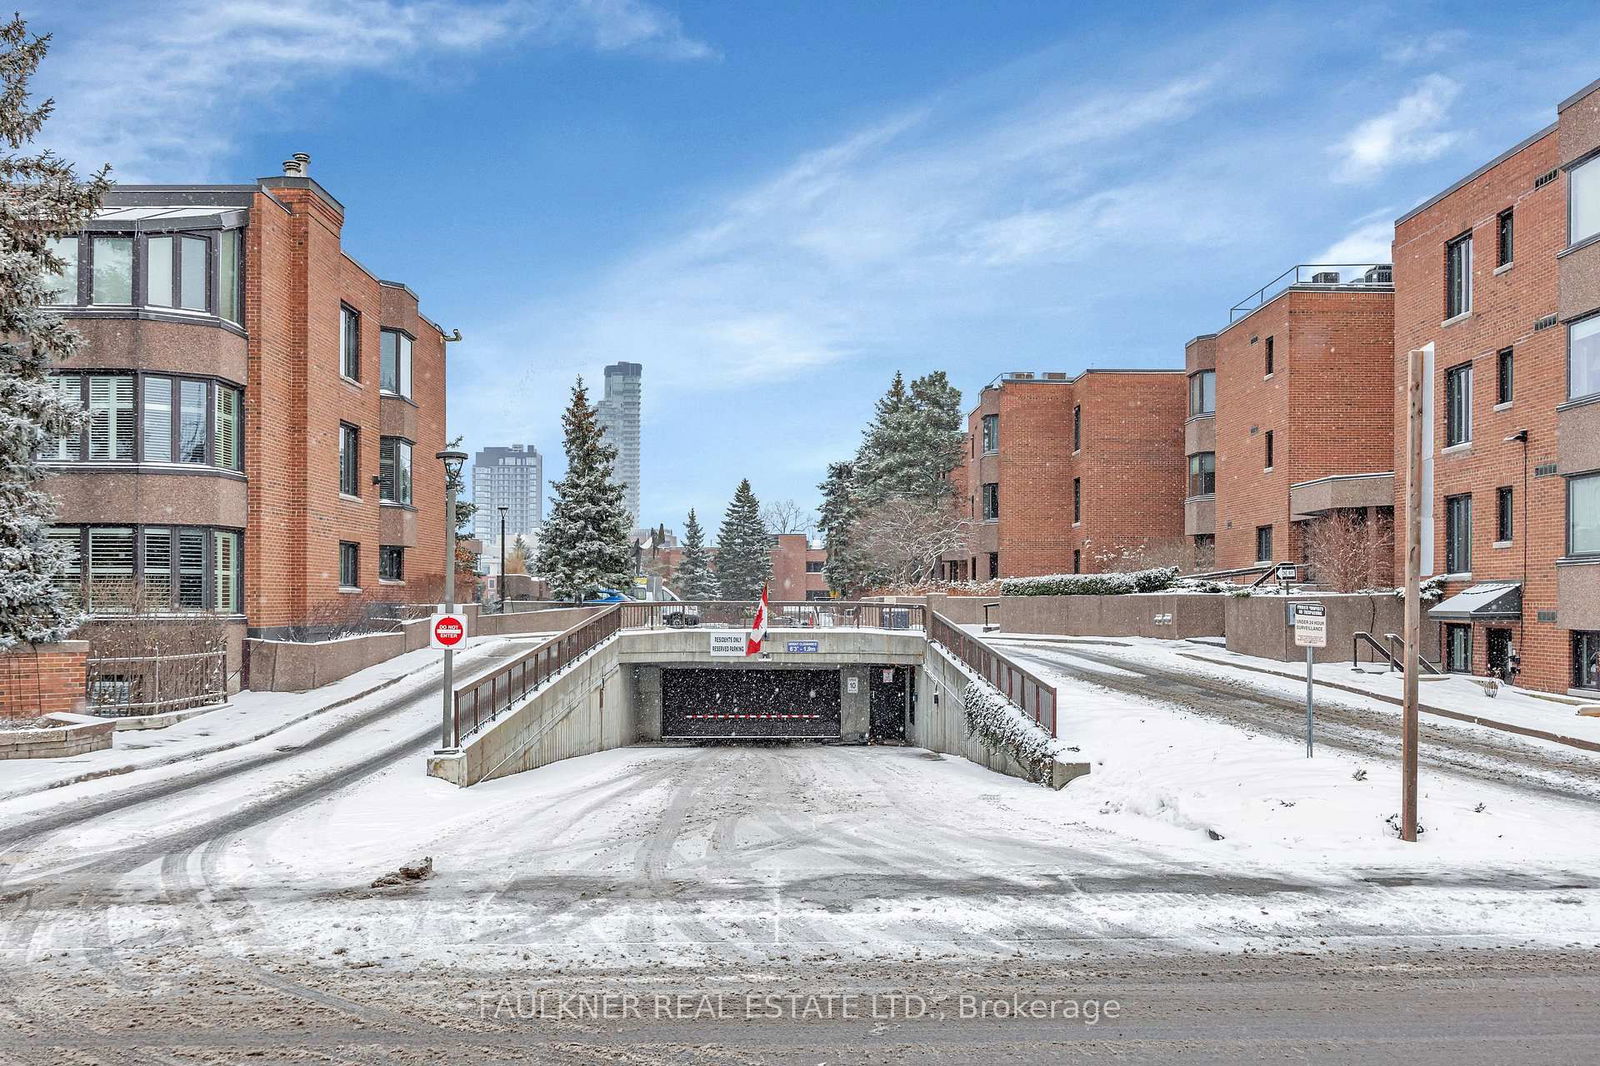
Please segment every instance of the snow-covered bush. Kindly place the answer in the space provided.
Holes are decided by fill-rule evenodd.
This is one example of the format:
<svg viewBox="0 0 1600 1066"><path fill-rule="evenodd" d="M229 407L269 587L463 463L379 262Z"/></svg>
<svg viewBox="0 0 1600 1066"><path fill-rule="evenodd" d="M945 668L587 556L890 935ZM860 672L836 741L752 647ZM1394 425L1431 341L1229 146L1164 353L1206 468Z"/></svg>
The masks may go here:
<svg viewBox="0 0 1600 1066"><path fill-rule="evenodd" d="M968 731L987 750L1008 755L1024 767L1035 782L1048 783L1052 765L1064 745L1041 726L1029 718L998 689L987 681L973 680L967 686L962 697Z"/></svg>
<svg viewBox="0 0 1600 1066"><path fill-rule="evenodd" d="M1078 595L1115 595L1163 591L1172 587L1178 577L1178 567L1159 567L1139 571L1096 574L1067 574L1003 579L1001 586L1002 594L1010 596Z"/></svg>

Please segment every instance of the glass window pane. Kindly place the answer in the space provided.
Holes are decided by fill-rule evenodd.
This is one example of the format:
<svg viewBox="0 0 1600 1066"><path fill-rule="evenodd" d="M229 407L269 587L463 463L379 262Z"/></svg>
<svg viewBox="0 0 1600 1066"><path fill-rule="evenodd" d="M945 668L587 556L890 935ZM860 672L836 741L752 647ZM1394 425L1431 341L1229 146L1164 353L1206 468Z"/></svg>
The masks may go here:
<svg viewBox="0 0 1600 1066"><path fill-rule="evenodd" d="M1570 171L1570 206L1569 243L1574 243L1600 232L1600 159L1594 159Z"/></svg>
<svg viewBox="0 0 1600 1066"><path fill-rule="evenodd" d="M1574 555L1600 553L1600 475L1569 479L1568 485L1569 502L1568 513L1568 528L1569 552Z"/></svg>
<svg viewBox="0 0 1600 1066"><path fill-rule="evenodd" d="M214 592L213 605L216 610L227 613L237 613L239 609L238 584L238 534L233 532L214 531Z"/></svg>
<svg viewBox="0 0 1600 1066"><path fill-rule="evenodd" d="M205 608L205 534L203 530L193 529L178 530L178 605L187 609L201 609Z"/></svg>
<svg viewBox="0 0 1600 1066"><path fill-rule="evenodd" d="M238 390L218 384L216 388L216 403L214 437L214 465L235 470L240 468L238 404Z"/></svg>
<svg viewBox="0 0 1600 1066"><path fill-rule="evenodd" d="M73 305L78 302L78 268L79 238L73 237L51 239L48 243L49 250L61 260L64 268L58 273L46 273L43 288L52 296L46 296L46 304Z"/></svg>
<svg viewBox="0 0 1600 1066"><path fill-rule="evenodd" d="M206 238L185 236L181 239L182 245L181 278L181 306L186 309L204 311L208 309L207 294L209 271L209 242Z"/></svg>
<svg viewBox="0 0 1600 1066"><path fill-rule="evenodd" d="M408 504L412 503L412 472L411 468L412 446L405 441L397 441L395 459L396 497L398 502Z"/></svg>
<svg viewBox="0 0 1600 1066"><path fill-rule="evenodd" d="M118 612L127 610L133 599L134 561L134 530L130 528L114 528L96 527L89 530L89 584L90 610L98 612Z"/></svg>
<svg viewBox="0 0 1600 1066"><path fill-rule="evenodd" d="M206 463L206 443L208 432L208 387L205 381L184 380L180 384L180 413L177 461L189 463Z"/></svg>
<svg viewBox="0 0 1600 1066"><path fill-rule="evenodd" d="M242 324L239 289L239 270L241 230L224 230L220 236L217 248L218 256L218 287L217 312L219 316L237 324Z"/></svg>
<svg viewBox="0 0 1600 1066"><path fill-rule="evenodd" d="M40 458L47 461L74 462L79 460L81 432L73 432L60 435L48 435L41 446ZM51 374L48 379L60 402L69 407L79 410L83 409L82 390L82 376L77 374Z"/></svg>
<svg viewBox="0 0 1600 1066"><path fill-rule="evenodd" d="M172 458L172 379L162 377L145 377L144 383L143 460L147 462L170 462Z"/></svg>
<svg viewBox="0 0 1600 1066"><path fill-rule="evenodd" d="M56 585L66 590L75 605L80 601L82 595L81 526L54 526L48 533L49 542L61 550L65 558L65 563L55 580Z"/></svg>
<svg viewBox="0 0 1600 1066"><path fill-rule="evenodd" d="M409 398L412 391L412 352L413 343L411 338L402 334L399 338L399 377L398 390L399 394Z"/></svg>
<svg viewBox="0 0 1600 1066"><path fill-rule="evenodd" d="M148 237L145 275L146 285L146 301L147 305L170 307L174 305L172 278L174 246L174 238L168 236Z"/></svg>
<svg viewBox="0 0 1600 1066"><path fill-rule="evenodd" d="M133 301L132 274L133 243L130 237L97 237L92 240L93 274L93 303L103 305L131 305Z"/></svg>
<svg viewBox="0 0 1600 1066"><path fill-rule="evenodd" d="M134 381L130 375L101 375L89 376L89 439L91 460L133 460L135 451Z"/></svg>
<svg viewBox="0 0 1600 1066"><path fill-rule="evenodd" d="M142 593L141 606L144 610L165 611L171 609L172 589L172 534L170 528L152 528L143 529Z"/></svg>
<svg viewBox="0 0 1600 1066"><path fill-rule="evenodd" d="M340 371L342 375L353 380L360 380L359 336L359 314L348 307L341 306L340 361Z"/></svg>
<svg viewBox="0 0 1600 1066"><path fill-rule="evenodd" d="M1574 398L1600 393L1600 315L1572 324L1569 328L1569 396Z"/></svg>

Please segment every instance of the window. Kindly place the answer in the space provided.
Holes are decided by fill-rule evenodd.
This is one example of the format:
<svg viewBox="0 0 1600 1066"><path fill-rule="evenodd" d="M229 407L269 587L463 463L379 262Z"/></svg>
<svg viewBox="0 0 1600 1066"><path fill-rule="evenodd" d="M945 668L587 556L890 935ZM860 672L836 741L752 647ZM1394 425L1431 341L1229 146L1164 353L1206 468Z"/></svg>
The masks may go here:
<svg viewBox="0 0 1600 1066"><path fill-rule="evenodd" d="M1600 555L1600 473L1568 478L1567 535L1567 554L1572 556L1591 555Z"/></svg>
<svg viewBox="0 0 1600 1066"><path fill-rule="evenodd" d="M239 576L240 568L239 533L218 530L213 532L213 594L212 605L215 610L227 613L239 613L241 609L239 595Z"/></svg>
<svg viewBox="0 0 1600 1066"><path fill-rule="evenodd" d="M982 496L982 516L984 520L995 520L999 518L998 483L984 483L981 488Z"/></svg>
<svg viewBox="0 0 1600 1066"><path fill-rule="evenodd" d="M183 379L179 389L178 436L177 462L203 464L207 462L206 448L209 437L209 412L210 406L207 382Z"/></svg>
<svg viewBox="0 0 1600 1066"><path fill-rule="evenodd" d="M1586 631L1574 631L1572 635L1572 687L1584 689L1600 689L1600 632Z"/></svg>
<svg viewBox="0 0 1600 1066"><path fill-rule="evenodd" d="M1189 382L1190 390L1189 412L1191 416L1215 413L1215 370L1202 370L1190 376Z"/></svg>
<svg viewBox="0 0 1600 1066"><path fill-rule="evenodd" d="M1469 232L1446 244L1446 320L1472 311L1472 238Z"/></svg>
<svg viewBox="0 0 1600 1066"><path fill-rule="evenodd" d="M805 565L805 572L809 574L815 574L824 572L825 565L824 561L818 560L808 560Z"/></svg>
<svg viewBox="0 0 1600 1066"><path fill-rule="evenodd" d="M1447 572L1454 574L1470 573L1471 566L1471 494L1446 497L1446 528L1445 563Z"/></svg>
<svg viewBox="0 0 1600 1066"><path fill-rule="evenodd" d="M1600 233L1600 156L1570 170L1569 203L1569 243L1573 244Z"/></svg>
<svg viewBox="0 0 1600 1066"><path fill-rule="evenodd" d="M1471 406L1472 386L1472 364L1464 364L1445 371L1445 423L1446 447L1470 443L1472 431Z"/></svg>
<svg viewBox="0 0 1600 1066"><path fill-rule="evenodd" d="M66 462L77 462L81 456L81 432L47 436L40 448L40 459L45 461ZM82 378L78 375L50 375L47 379L62 403L79 410L83 409Z"/></svg>
<svg viewBox="0 0 1600 1066"><path fill-rule="evenodd" d="M412 357L413 339L409 334L395 330L382 330L380 390L409 398L412 392Z"/></svg>
<svg viewBox="0 0 1600 1066"><path fill-rule="evenodd" d="M47 294L46 304L71 305L78 303L78 278L79 240L76 236L53 239L47 242L48 250L63 262L61 272L45 274L44 287Z"/></svg>
<svg viewBox="0 0 1600 1066"><path fill-rule="evenodd" d="M213 465L227 469L242 470L242 425L239 390L218 384L214 389L215 399L213 446Z"/></svg>
<svg viewBox="0 0 1600 1066"><path fill-rule="evenodd" d="M1080 523L1082 519L1082 503L1081 478L1074 477L1072 484L1073 516L1073 523L1076 524Z"/></svg>
<svg viewBox="0 0 1600 1066"><path fill-rule="evenodd" d="M131 237L96 237L91 240L92 258L92 302L97 305L131 305L133 301L133 241Z"/></svg>
<svg viewBox="0 0 1600 1066"><path fill-rule="evenodd" d="M341 422L339 429L339 491L346 496L359 496L358 474L359 430L353 426Z"/></svg>
<svg viewBox="0 0 1600 1066"><path fill-rule="evenodd" d="M380 500L407 505L412 504L412 444L404 439L395 437L381 437L380 442L379 472L380 476Z"/></svg>
<svg viewBox="0 0 1600 1066"><path fill-rule="evenodd" d="M1275 438L1274 431L1269 430L1264 433L1264 469L1269 471L1273 469L1275 464Z"/></svg>
<svg viewBox="0 0 1600 1066"><path fill-rule="evenodd" d="M380 546L378 556L379 576L380 580L393 581L404 581L404 548L400 546Z"/></svg>
<svg viewBox="0 0 1600 1066"><path fill-rule="evenodd" d="M1273 558L1273 529L1271 525L1256 527L1256 561L1261 562L1270 562Z"/></svg>
<svg viewBox="0 0 1600 1066"><path fill-rule="evenodd" d="M149 237L146 242L145 303L150 306L183 308L187 310L206 311L208 307L207 293L209 274L209 240L204 237L163 235Z"/></svg>
<svg viewBox="0 0 1600 1066"><path fill-rule="evenodd" d="M1600 315L1594 315L1570 324L1568 328L1569 350L1569 398L1576 398L1600 393Z"/></svg>
<svg viewBox="0 0 1600 1066"><path fill-rule="evenodd" d="M1460 673L1472 673L1472 626L1465 624L1444 624L1444 667L1447 672Z"/></svg>
<svg viewBox="0 0 1600 1066"><path fill-rule="evenodd" d="M1072 571L1074 574L1081 573L1081 549L1074 549L1072 555Z"/></svg>
<svg viewBox="0 0 1600 1066"><path fill-rule="evenodd" d="M1082 428L1081 405L1075 405L1073 411L1073 425L1072 430L1073 450L1077 451L1081 450L1082 438Z"/></svg>
<svg viewBox="0 0 1600 1066"><path fill-rule="evenodd" d="M241 281L240 272L242 231L235 228L221 232L217 243L218 274L217 315L237 324L242 324L240 288Z"/></svg>
<svg viewBox="0 0 1600 1066"><path fill-rule="evenodd" d="M135 529L126 527L93 527L88 530L88 582L86 603L91 611L106 613L126 612L132 606L135 595Z"/></svg>
<svg viewBox="0 0 1600 1066"><path fill-rule="evenodd" d="M983 415L981 420L982 448L985 454L997 452L998 448L998 426L999 416L995 414Z"/></svg>
<svg viewBox="0 0 1600 1066"><path fill-rule="evenodd" d="M1509 347L1498 351L1496 358L1497 379L1496 404L1501 405L1512 403L1514 396L1514 349Z"/></svg>
<svg viewBox="0 0 1600 1066"><path fill-rule="evenodd" d="M135 608L156 612L195 610L217 610L229 613L241 613L242 565L240 532L198 527L102 527L56 526L49 533L51 541L66 548L70 556L68 571L60 580L95 614L124 613Z"/></svg>
<svg viewBox="0 0 1600 1066"><path fill-rule="evenodd" d="M339 545L339 582L341 587L350 588L359 588L359 544L341 541Z"/></svg>
<svg viewBox="0 0 1600 1066"><path fill-rule="evenodd" d="M1512 264L1514 255L1514 215L1513 210L1508 208L1500 213L1497 217L1497 267Z"/></svg>
<svg viewBox="0 0 1600 1066"><path fill-rule="evenodd" d="M988 555L988 575L990 579L998 578L1000 569L999 562L999 554L991 551Z"/></svg>
<svg viewBox="0 0 1600 1066"><path fill-rule="evenodd" d="M1189 459L1189 495L1193 497L1211 495L1215 494L1215 453L1205 452L1192 455Z"/></svg>
<svg viewBox="0 0 1600 1066"><path fill-rule="evenodd" d="M89 375L88 380L88 459L101 461L132 460L135 455L135 437L134 378L130 375Z"/></svg>
<svg viewBox="0 0 1600 1066"><path fill-rule="evenodd" d="M360 313L348 306L340 304L340 372L345 378L360 381Z"/></svg>
<svg viewBox="0 0 1600 1066"><path fill-rule="evenodd" d="M1264 363L1264 376L1269 377L1273 375L1275 370L1275 339L1272 335L1265 338L1263 359Z"/></svg>
<svg viewBox="0 0 1600 1066"><path fill-rule="evenodd" d="M1514 528L1513 513L1514 493L1512 487L1503 486L1496 489L1496 542L1505 543L1514 540Z"/></svg>

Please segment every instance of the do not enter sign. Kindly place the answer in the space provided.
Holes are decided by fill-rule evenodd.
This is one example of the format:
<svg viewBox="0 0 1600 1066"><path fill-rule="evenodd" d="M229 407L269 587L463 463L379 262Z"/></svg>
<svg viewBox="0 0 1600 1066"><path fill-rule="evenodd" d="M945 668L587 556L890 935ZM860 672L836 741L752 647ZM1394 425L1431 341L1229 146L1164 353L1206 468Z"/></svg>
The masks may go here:
<svg viewBox="0 0 1600 1066"><path fill-rule="evenodd" d="M462 614L436 614L431 617L430 628L430 646L436 649L452 649L461 646L467 635L466 617Z"/></svg>

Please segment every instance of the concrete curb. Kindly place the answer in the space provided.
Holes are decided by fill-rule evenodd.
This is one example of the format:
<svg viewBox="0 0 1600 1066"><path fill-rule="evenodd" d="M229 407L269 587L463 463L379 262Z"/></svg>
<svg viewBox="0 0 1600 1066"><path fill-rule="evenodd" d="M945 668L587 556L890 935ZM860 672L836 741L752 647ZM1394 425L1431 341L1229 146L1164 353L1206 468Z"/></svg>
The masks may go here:
<svg viewBox="0 0 1600 1066"><path fill-rule="evenodd" d="M1472 714L1421 704L1421 711L1444 718L1487 727L1510 733L1561 744L1581 750L1600 752L1600 742L1557 734L1545 730L1508 723ZM1178 652L1181 656L1213 666L1228 668L1303 682L1305 675L1224 661L1189 652ZM1314 679L1314 685L1369 698L1395 706L1402 706L1402 699L1336 682Z"/></svg>

